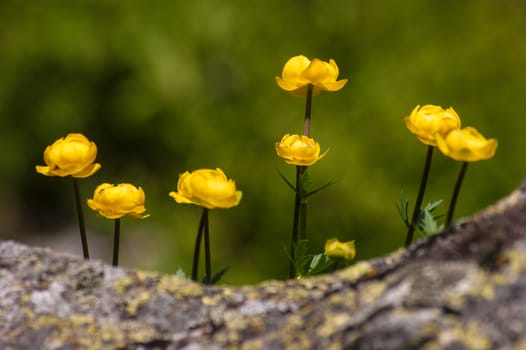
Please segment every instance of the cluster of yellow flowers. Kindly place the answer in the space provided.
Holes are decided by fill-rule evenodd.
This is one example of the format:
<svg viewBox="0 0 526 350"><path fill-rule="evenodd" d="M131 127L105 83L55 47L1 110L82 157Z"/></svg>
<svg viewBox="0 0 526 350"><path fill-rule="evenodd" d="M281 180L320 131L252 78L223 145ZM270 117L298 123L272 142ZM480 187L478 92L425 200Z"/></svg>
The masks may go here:
<svg viewBox="0 0 526 350"><path fill-rule="evenodd" d="M228 179L221 169L200 169L191 173L187 171L180 175L177 187L179 192L170 192L170 196L174 198L178 203L199 205L210 209L215 208L229 208L235 206L240 202L242 193L236 189L235 181ZM80 133L72 133L59 139L45 149L44 154L45 166L36 165L36 171L47 176L53 176L81 178L89 177L101 168L100 164L95 162L97 154L97 145ZM137 187L127 183L115 185L104 183L95 188L93 199L87 200L88 206L105 218L114 219L129 215L133 217L143 219L149 215L142 215L146 210L144 206L145 200L145 194L141 187Z"/></svg>
<svg viewBox="0 0 526 350"><path fill-rule="evenodd" d="M179 192L170 192L169 195L174 198L177 203L198 205L207 209L220 208L229 208L238 205L242 196L242 192L237 190L234 181L227 178L221 169L200 169L191 173L187 171L180 175L177 186ZM35 170L42 175L65 177L71 176L74 180L91 176L101 168L100 164L95 162L97 154L97 145L81 133L71 133L64 137L59 139L45 148L44 155L45 166L37 165ZM121 183L117 185L103 183L96 188L92 198L87 200L88 206L103 217L116 220L115 243L117 247L114 253L114 265L117 264L119 224L118 220L127 215L139 219L146 219L149 215L145 214L145 194L142 188L128 183ZM89 259L89 254L78 190L78 184L74 182L76 191L79 216L79 221L84 257Z"/></svg>
<svg viewBox="0 0 526 350"><path fill-rule="evenodd" d="M409 116L404 119L407 127L420 141L428 146L428 152L417 199L411 221L407 222L408 230L405 246L411 243L414 231L422 214L420 206L424 195L432 157L433 150L436 146L443 154L457 161L463 162L452 196L446 220L446 226L451 224L456 203L468 163L488 159L494 156L498 144L496 139L487 139L472 127L461 128L461 121L458 115L452 107L445 109L435 105L415 106Z"/></svg>
<svg viewBox="0 0 526 350"><path fill-rule="evenodd" d="M419 140L425 144L432 146L437 146L443 154L455 160L460 161L473 162L492 158L497 148L497 140L493 139L487 139L474 128L470 127L461 128L461 121L458 115L453 108L442 109L442 107L433 105L426 105L422 107L416 106L408 117L405 118L405 122L408 129L417 136Z"/></svg>
<svg viewBox="0 0 526 350"><path fill-rule="evenodd" d="M305 241L306 221L306 197L322 188L309 192L302 188L301 178L307 169L325 156L328 151L320 154L320 144L310 136L310 125L312 97L323 91L333 92L343 89L348 79L338 80L339 70L333 58L326 62L316 58L311 61L302 54L291 58L285 63L281 76L274 77L278 86L292 95L306 97L304 134L285 134L280 141L275 143L275 152L289 164L296 166L296 187L284 179L295 191L294 223L292 233L291 256L294 257L294 250L300 239ZM445 155L455 160L464 162L451 203L447 223L451 220L457 195L468 163L491 158L495 153L498 142L494 139L487 139L472 127L461 128L461 121L454 109L432 105L418 106L404 119L407 127L420 141L428 146L428 154L414 213L410 222L406 222L409 229L406 244L410 243L420 212L420 207L431 162L432 151L436 147ZM186 171L179 176L176 190L168 193L179 204L194 204L202 207L203 211L196 240L192 273L192 279L197 280L198 261L201 239L204 235L206 272L205 281L210 282L215 278L211 275L208 218L208 209L229 208L239 205L243 193L237 189L234 181L228 178L222 170L218 169L198 169L192 172ZM89 177L101 169L101 165L96 163L97 145L80 133L71 133L48 146L44 152L45 166L37 165L36 172L48 176L71 177L74 183L84 257L89 259L77 179ZM103 183L94 190L93 197L87 200L87 205L101 216L115 221L114 264L117 264L119 219L126 216L142 219L147 218L145 203L145 194L142 188L128 183L113 184ZM325 256L336 260L351 261L356 255L354 241L342 242L336 239L329 239L325 245ZM290 277L298 275L297 268L291 265Z"/></svg>

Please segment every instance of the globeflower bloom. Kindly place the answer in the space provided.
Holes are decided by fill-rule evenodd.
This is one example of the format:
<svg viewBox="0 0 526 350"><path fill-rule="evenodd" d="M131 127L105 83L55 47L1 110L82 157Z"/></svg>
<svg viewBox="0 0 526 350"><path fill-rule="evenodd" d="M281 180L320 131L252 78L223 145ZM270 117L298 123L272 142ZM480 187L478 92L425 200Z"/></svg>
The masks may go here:
<svg viewBox="0 0 526 350"><path fill-rule="evenodd" d="M459 129L461 125L460 118L451 106L445 110L442 107L433 105L425 105L420 108L420 106L416 106L408 117L404 119L407 127L412 133L416 135L419 140L425 144L432 146L436 146L436 135L440 135L444 137L451 131L455 129Z"/></svg>
<svg viewBox="0 0 526 350"><path fill-rule="evenodd" d="M335 259L339 259L347 261L351 261L356 255L356 251L354 241L341 242L337 239L333 238L326 241L325 248L325 254L330 257Z"/></svg>
<svg viewBox="0 0 526 350"><path fill-rule="evenodd" d="M315 58L311 61L306 57L302 55L298 55L291 58L287 61L283 69L281 77L276 76L276 82L282 89L296 96L307 96L307 86L312 86L312 95L316 95L321 91L339 91L346 83L348 79L337 80L339 73L338 67L332 58L327 62Z"/></svg>
<svg viewBox="0 0 526 350"><path fill-rule="evenodd" d="M126 215L141 219L148 217L150 215L142 215L146 210L144 205L145 201L145 194L141 187L136 187L130 184L122 183L115 186L115 185L107 183L103 183L96 188L94 192L93 199L88 199L87 202L88 206L93 210L97 212L102 216L109 219L118 219Z"/></svg>
<svg viewBox="0 0 526 350"><path fill-rule="evenodd" d="M97 153L97 148L95 143L87 139L83 134L77 133L70 133L64 138L60 138L51 145L47 146L44 152L44 159L46 166L37 165L35 170L39 173L48 176L58 176L62 177L71 176L75 178L85 178L90 176L101 168L100 163L94 163Z"/></svg>
<svg viewBox="0 0 526 350"><path fill-rule="evenodd" d="M475 162L481 160L485 160L493 157L495 153L498 143L496 139L487 139L474 128L470 127L451 131L447 136L437 135L437 143L438 147L443 154L457 161L470 162Z"/></svg>
<svg viewBox="0 0 526 350"><path fill-rule="evenodd" d="M209 209L220 208L230 208L238 205L242 196L242 192L237 190L234 181L227 178L223 171L218 168L216 169L202 169L196 170L191 173L187 171L180 175L177 186L177 192L172 191L168 194L178 203L183 204L195 204Z"/></svg>
<svg viewBox="0 0 526 350"><path fill-rule="evenodd" d="M320 155L320 145L312 138L302 135L293 134L295 135L285 134L281 140L275 144L275 149L278 155L282 158L289 164L301 166L308 166L312 165L325 156L326 152Z"/></svg>

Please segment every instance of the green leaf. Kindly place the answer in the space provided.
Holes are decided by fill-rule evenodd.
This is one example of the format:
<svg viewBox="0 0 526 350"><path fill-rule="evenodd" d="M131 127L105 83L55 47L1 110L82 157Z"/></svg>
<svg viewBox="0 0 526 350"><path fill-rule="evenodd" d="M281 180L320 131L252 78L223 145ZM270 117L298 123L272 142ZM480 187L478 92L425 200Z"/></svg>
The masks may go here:
<svg viewBox="0 0 526 350"><path fill-rule="evenodd" d="M400 192L399 204L397 204L397 207L399 214L407 228L409 228L410 224L410 220L408 214L408 202L405 198L403 191L402 189Z"/></svg>
<svg viewBox="0 0 526 350"><path fill-rule="evenodd" d="M223 276L230 268L230 266L227 266L220 270L215 274L214 274L210 280L208 278L205 274L202 281L204 285L205 284L213 285L220 281L220 280Z"/></svg>
<svg viewBox="0 0 526 350"><path fill-rule="evenodd" d="M186 278L187 276L183 269L180 267L178 267L175 273L175 276L183 278Z"/></svg>
<svg viewBox="0 0 526 350"><path fill-rule="evenodd" d="M444 227L444 225L443 224L439 225L438 224L435 217L431 214L429 210L424 210L423 213L423 220L421 229L422 233L426 236L430 236L438 233L442 231Z"/></svg>
<svg viewBox="0 0 526 350"><path fill-rule="evenodd" d="M304 198L311 196L311 195L316 193L336 183L336 181L332 180L314 190L310 191L309 191L305 194Z"/></svg>
<svg viewBox="0 0 526 350"><path fill-rule="evenodd" d="M319 274L326 271L334 265L334 260L329 257L324 253L322 253L314 255L310 263L309 268L306 274L310 276L314 275Z"/></svg>
<svg viewBox="0 0 526 350"><path fill-rule="evenodd" d="M295 187L282 173L278 170L278 172L280 176L291 189L295 192L296 192L296 188Z"/></svg>
<svg viewBox="0 0 526 350"><path fill-rule="evenodd" d="M309 262L310 257L307 253L308 249L307 244L308 246L308 240L300 240L302 241L298 241L295 247L294 261L293 262L296 268L296 270L299 276L303 276L306 275L306 267L308 260Z"/></svg>

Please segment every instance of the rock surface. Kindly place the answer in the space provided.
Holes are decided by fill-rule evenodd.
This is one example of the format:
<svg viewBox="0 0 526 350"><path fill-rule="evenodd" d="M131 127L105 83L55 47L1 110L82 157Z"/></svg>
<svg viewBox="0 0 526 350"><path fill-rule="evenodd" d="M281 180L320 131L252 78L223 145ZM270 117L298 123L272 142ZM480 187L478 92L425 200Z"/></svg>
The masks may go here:
<svg viewBox="0 0 526 350"><path fill-rule="evenodd" d="M0 242L0 349L225 349L442 349L526 349L526 184L507 197L476 215L455 225L441 234L384 257L360 263L332 274L302 280L272 281L246 287L204 286L175 276L112 267L97 261L85 261L78 257L57 253L47 249L29 247L10 241Z"/></svg>

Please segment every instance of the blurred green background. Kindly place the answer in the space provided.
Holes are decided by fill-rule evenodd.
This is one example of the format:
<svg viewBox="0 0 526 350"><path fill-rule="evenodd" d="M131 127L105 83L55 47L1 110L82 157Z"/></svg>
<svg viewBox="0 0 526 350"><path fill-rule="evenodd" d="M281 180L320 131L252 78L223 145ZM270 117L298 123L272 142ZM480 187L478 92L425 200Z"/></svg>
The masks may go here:
<svg viewBox="0 0 526 350"><path fill-rule="evenodd" d="M519 186L526 173L523 148L526 125L522 105L526 100L526 2L518 0L418 1L315 0L289 1L268 0L192 1L32 1L2 0L0 10L0 237L77 254L81 254L71 182L67 180L37 175L33 166L41 164L44 147L70 132L81 132L97 143L102 170L80 183L84 198L89 198L98 184L128 182L144 187L147 197L146 206L152 217L142 221L123 219L121 265L174 273L179 265L188 272L201 208L177 205L169 196L181 171L221 167L243 192L242 203L234 209L212 211L210 216L213 268L231 266L222 283L243 284L287 276L288 261L284 249L289 244L294 194L279 177L278 170L293 180L295 169L277 157L273 145L286 133L302 133L304 101L279 89L274 80L289 57L301 54L326 60L334 58L340 68L340 78L349 78L348 84L337 93L322 93L314 98L312 134L329 154L310 169L317 185L333 179L338 182L309 200L309 233L312 250L321 250L326 238L356 241L359 260L385 254L403 245L406 232L395 208L401 188L414 204L426 149L406 128L403 119L418 104L453 106L466 126L473 125L486 136L500 140L495 158L469 166L455 216L469 216ZM444 215L460 165L436 152L425 202L445 198L445 204L437 210ZM110 262L112 222L96 216L86 205L85 212L92 255Z"/></svg>

